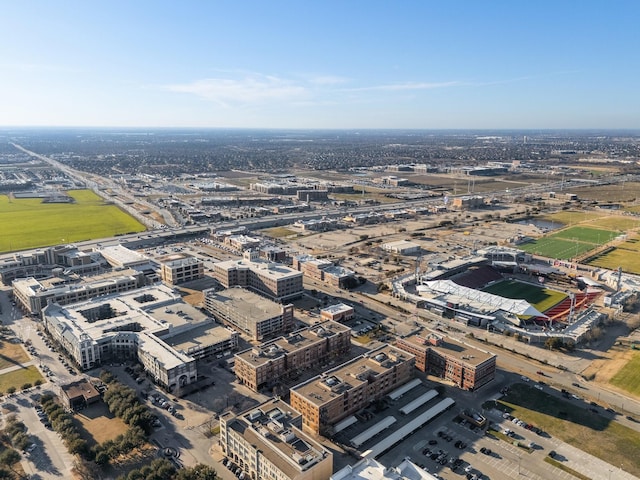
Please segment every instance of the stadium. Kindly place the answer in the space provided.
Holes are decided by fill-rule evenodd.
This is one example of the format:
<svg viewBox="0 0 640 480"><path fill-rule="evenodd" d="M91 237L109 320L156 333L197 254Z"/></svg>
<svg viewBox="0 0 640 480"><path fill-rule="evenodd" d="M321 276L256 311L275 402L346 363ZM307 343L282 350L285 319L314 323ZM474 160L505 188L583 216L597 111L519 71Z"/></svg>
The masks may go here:
<svg viewBox="0 0 640 480"><path fill-rule="evenodd" d="M514 330L528 333L529 342L543 341L551 334L562 332L557 336L568 337L578 342L585 330L584 324L599 320L601 315L590 307L604 294L606 287L588 277L577 275L577 270L569 263L569 273L564 272L563 265L534 261L530 254L516 249L495 246L475 252L474 256L451 260L434 265L428 272L405 277L394 282L394 294L442 317L489 330Z"/></svg>

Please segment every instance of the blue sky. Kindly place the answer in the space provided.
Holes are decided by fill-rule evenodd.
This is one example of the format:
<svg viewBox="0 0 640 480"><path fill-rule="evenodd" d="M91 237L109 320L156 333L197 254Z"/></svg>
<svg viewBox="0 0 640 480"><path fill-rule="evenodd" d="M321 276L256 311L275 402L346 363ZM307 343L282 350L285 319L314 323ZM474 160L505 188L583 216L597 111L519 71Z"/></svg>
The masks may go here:
<svg viewBox="0 0 640 480"><path fill-rule="evenodd" d="M639 1L483 1L429 0L217 1L23 1L3 2L0 18L0 126L119 126L281 128L640 128L640 36L637 23L640 16Z"/></svg>

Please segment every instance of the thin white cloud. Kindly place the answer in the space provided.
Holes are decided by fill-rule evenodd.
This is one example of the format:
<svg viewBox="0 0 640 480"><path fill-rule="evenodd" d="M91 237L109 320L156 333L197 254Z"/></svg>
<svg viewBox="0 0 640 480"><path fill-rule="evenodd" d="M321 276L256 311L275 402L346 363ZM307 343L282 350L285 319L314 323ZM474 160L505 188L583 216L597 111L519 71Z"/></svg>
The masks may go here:
<svg viewBox="0 0 640 480"><path fill-rule="evenodd" d="M447 82L408 82L391 84L379 85L349 89L349 91L408 91L425 90L441 88L445 88L466 85L462 82L456 81L449 81Z"/></svg>
<svg viewBox="0 0 640 480"><path fill-rule="evenodd" d="M327 86L338 85L347 83L351 80L349 78L337 76L326 75L324 76L319 76L311 77L308 81L312 84L320 86Z"/></svg>
<svg viewBox="0 0 640 480"><path fill-rule="evenodd" d="M292 81L273 76L251 75L240 79L220 78L211 78L199 80L190 83L169 85L162 87L166 90L174 92L187 93L224 105L235 104L246 104L265 103L273 101L287 101L305 98L309 92L305 87Z"/></svg>

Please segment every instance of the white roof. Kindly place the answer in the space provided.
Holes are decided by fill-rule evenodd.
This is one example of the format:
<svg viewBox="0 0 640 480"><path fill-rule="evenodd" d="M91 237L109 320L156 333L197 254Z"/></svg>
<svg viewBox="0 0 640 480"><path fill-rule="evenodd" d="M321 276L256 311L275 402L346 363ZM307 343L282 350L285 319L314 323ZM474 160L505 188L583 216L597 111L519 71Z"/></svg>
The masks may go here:
<svg viewBox="0 0 640 480"><path fill-rule="evenodd" d="M466 287L461 286L450 280L437 280L424 283L430 290L446 294L453 294L468 300L488 304L498 309L517 315L546 317L545 316L525 300L517 299L511 299L495 295Z"/></svg>

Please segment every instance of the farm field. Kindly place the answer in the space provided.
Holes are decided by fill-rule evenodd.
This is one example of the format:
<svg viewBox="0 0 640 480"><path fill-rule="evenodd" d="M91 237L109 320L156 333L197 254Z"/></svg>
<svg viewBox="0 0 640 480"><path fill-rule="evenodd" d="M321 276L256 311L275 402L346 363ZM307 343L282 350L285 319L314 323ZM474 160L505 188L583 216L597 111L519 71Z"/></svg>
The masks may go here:
<svg viewBox="0 0 640 480"><path fill-rule="evenodd" d="M538 426L553 436L613 465L624 465L624 470L635 475L640 475L640 460L637 453L640 448L640 433L602 416L591 414L584 404L577 405L574 401L560 399L523 384L515 384L507 395L497 402L497 408Z"/></svg>
<svg viewBox="0 0 640 480"><path fill-rule="evenodd" d="M560 302L568 295L564 293L527 284L522 282L506 280L487 287L483 291L504 297L514 299L524 299L541 312L546 311Z"/></svg>
<svg viewBox="0 0 640 480"><path fill-rule="evenodd" d="M634 351L631 359L610 379L610 383L621 389L626 391L636 396L640 397L640 351Z"/></svg>
<svg viewBox="0 0 640 480"><path fill-rule="evenodd" d="M145 227L135 219L115 206L107 204L99 197L89 190L76 190L66 192L75 199L76 203L42 203L40 199L10 199L5 195L0 195L0 252L14 251L80 241L109 237L114 235L144 231Z"/></svg>

